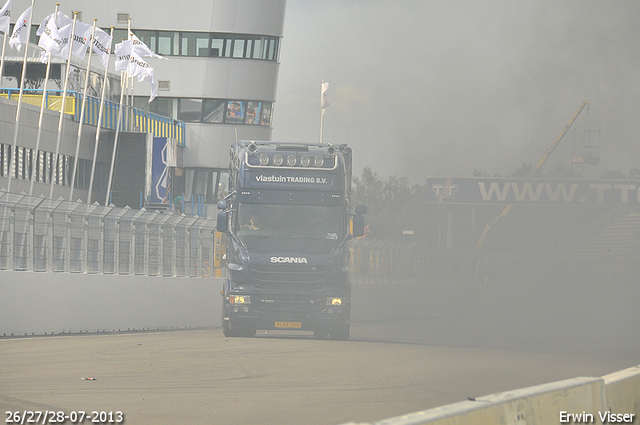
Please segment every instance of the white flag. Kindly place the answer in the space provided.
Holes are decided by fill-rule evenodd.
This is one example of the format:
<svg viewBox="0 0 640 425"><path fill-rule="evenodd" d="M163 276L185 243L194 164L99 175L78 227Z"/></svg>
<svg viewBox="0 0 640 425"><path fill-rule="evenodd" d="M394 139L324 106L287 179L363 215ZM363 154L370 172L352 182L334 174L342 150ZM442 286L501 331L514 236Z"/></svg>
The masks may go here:
<svg viewBox="0 0 640 425"><path fill-rule="evenodd" d="M50 14L43 19L38 28L36 31L36 35L41 37L45 30L49 20L53 17L53 14Z"/></svg>
<svg viewBox="0 0 640 425"><path fill-rule="evenodd" d="M11 8L12 0L8 0L0 10L0 30L7 34L9 33L11 13Z"/></svg>
<svg viewBox="0 0 640 425"><path fill-rule="evenodd" d="M157 85L154 76L154 71L152 67L140 57L140 56L133 48L133 40L127 40L115 45L115 53L116 57L115 66L115 71L124 71L126 70L129 76L137 76L139 82L146 80L151 84L151 93L149 103L151 103L157 95Z"/></svg>
<svg viewBox="0 0 640 425"><path fill-rule="evenodd" d="M58 12L56 22L56 28L60 28L68 24L72 23L72 19L67 16L61 12ZM43 20L40 24L36 32L36 36L42 36L48 23L51 18L53 18L54 14L51 14L46 17Z"/></svg>
<svg viewBox="0 0 640 425"><path fill-rule="evenodd" d="M87 51L87 45L90 40L92 28L92 26L76 20L75 28L73 40L72 55L83 61ZM60 55L64 57L68 56L69 40L71 35L71 31L73 27L73 21L71 23L59 28L60 33L66 41L62 48Z"/></svg>
<svg viewBox="0 0 640 425"><path fill-rule="evenodd" d="M116 54L115 69L117 71L124 71L126 70L130 60L132 48L132 40L126 40L115 45L115 56Z"/></svg>
<svg viewBox="0 0 640 425"><path fill-rule="evenodd" d="M100 28L96 28L95 34L92 46L93 51L96 53L106 70L108 66L109 58L110 52L111 54L112 37Z"/></svg>
<svg viewBox="0 0 640 425"><path fill-rule="evenodd" d="M43 49L40 60L44 63L47 63L48 58L48 54L61 56L61 50L66 41L63 36L59 31L52 14L45 18L36 32L41 31L38 45Z"/></svg>
<svg viewBox="0 0 640 425"><path fill-rule="evenodd" d="M321 109L324 109L330 105L327 100L326 93L327 92L329 87L329 83L328 82L324 82L323 84L322 82L321 97Z"/></svg>
<svg viewBox="0 0 640 425"><path fill-rule="evenodd" d="M30 25L32 13L32 8L30 5L20 16L16 22L14 29L9 41L9 45L14 48L15 48L20 52L23 45L27 43L29 38L28 30L28 26Z"/></svg>
<svg viewBox="0 0 640 425"><path fill-rule="evenodd" d="M133 48L138 56L143 57L152 57L169 60L165 57L155 53L143 42L132 32L129 32L130 39L133 43Z"/></svg>
<svg viewBox="0 0 640 425"><path fill-rule="evenodd" d="M151 88L151 92L149 102L150 103L154 100L157 95L157 85L154 76L154 69L135 52L135 50L131 52L129 64L127 69L130 76L137 76L138 82L149 81Z"/></svg>

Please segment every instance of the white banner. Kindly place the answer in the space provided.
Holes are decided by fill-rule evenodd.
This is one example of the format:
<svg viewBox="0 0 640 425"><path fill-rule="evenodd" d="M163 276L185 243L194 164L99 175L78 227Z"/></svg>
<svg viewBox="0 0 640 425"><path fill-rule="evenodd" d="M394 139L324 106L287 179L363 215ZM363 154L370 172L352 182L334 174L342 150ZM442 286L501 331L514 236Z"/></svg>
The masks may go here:
<svg viewBox="0 0 640 425"><path fill-rule="evenodd" d="M323 84L322 82L321 95L321 109L324 109L331 105L327 101L326 91L327 92L329 87L329 83L328 82L324 82Z"/></svg>
<svg viewBox="0 0 640 425"><path fill-rule="evenodd" d="M16 22L13 32L9 41L9 45L14 48L15 48L20 52L23 45L28 42L29 35L27 29L30 24L32 15L32 8L30 5L20 16Z"/></svg>
<svg viewBox="0 0 640 425"><path fill-rule="evenodd" d="M129 63L132 49L132 40L126 40L115 45L115 56L116 54L115 69L117 71L125 71Z"/></svg>
<svg viewBox="0 0 640 425"><path fill-rule="evenodd" d="M72 23L72 19L60 12L58 12L56 22L57 24L56 28L64 26L70 23ZM44 32L47 25L50 19L53 18L54 14L49 14L51 15L46 16L40 24L36 32L36 36L41 36Z"/></svg>
<svg viewBox="0 0 640 425"><path fill-rule="evenodd" d="M52 14L45 18L38 29L37 33L40 32L40 38L38 44L43 50L40 58L41 62L46 63L48 57L47 53L51 53L53 55L60 55L62 47L65 42L62 35L59 32Z"/></svg>
<svg viewBox="0 0 640 425"><path fill-rule="evenodd" d="M127 40L120 43L116 44L115 49L116 58L115 67L115 71L127 71L129 77L136 76L139 82L148 81L151 85L151 92L149 102L150 103L154 100L157 95L157 85L154 76L154 69L146 62L139 55L133 48L134 44L133 40Z"/></svg>
<svg viewBox="0 0 640 425"><path fill-rule="evenodd" d="M96 28L96 29L92 46L93 51L98 57L106 70L108 66L109 58L110 52L111 54L112 37L100 28Z"/></svg>
<svg viewBox="0 0 640 425"><path fill-rule="evenodd" d="M131 54L128 68L129 76L137 76L138 82L149 81L151 88L151 92L149 102L150 103L154 100L157 95L157 86L156 82L154 78L154 69L150 65L137 55L134 49Z"/></svg>
<svg viewBox="0 0 640 425"><path fill-rule="evenodd" d="M76 20L73 42L72 55L81 60L83 60L87 51L87 44L90 39L92 29L92 25L86 24ZM59 28L60 33L66 41L60 53L64 58L68 56L69 40L73 26L73 22L71 23Z"/></svg>
<svg viewBox="0 0 640 425"><path fill-rule="evenodd" d="M8 0L0 10L0 31L4 32L5 34L9 34L10 22L11 14L12 0Z"/></svg>

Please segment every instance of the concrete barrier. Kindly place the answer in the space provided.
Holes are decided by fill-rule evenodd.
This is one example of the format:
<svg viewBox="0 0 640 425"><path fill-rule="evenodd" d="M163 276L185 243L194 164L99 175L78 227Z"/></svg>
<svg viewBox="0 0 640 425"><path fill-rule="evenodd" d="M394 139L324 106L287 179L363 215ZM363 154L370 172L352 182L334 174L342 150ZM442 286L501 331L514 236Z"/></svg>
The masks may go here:
<svg viewBox="0 0 640 425"><path fill-rule="evenodd" d="M222 285L220 278L190 278L60 273L48 273L0 271L0 336L11 336L90 332L105 332L134 330L191 328L220 326L221 306L220 292Z"/></svg>
<svg viewBox="0 0 640 425"><path fill-rule="evenodd" d="M615 413L635 413L635 423L640 424L640 366L636 366L624 370L607 375L603 377L603 408Z"/></svg>
<svg viewBox="0 0 640 425"><path fill-rule="evenodd" d="M598 378L582 377L479 397L474 400L465 401L427 410L386 419L370 424L358 424L351 422L342 425L416 425L511 424L516 425L537 424L584 423L596 424L617 423L640 423L640 366L631 368Z"/></svg>
<svg viewBox="0 0 640 425"><path fill-rule="evenodd" d="M378 425L411 425L426 424L451 425L474 424L555 424L560 423L560 412L565 411L569 413L581 414L585 411L592 412L597 416L596 411L600 410L600 400L601 378L576 378L569 380L561 381L518 390L494 394L478 398L472 401L466 401L384 420L374 423Z"/></svg>

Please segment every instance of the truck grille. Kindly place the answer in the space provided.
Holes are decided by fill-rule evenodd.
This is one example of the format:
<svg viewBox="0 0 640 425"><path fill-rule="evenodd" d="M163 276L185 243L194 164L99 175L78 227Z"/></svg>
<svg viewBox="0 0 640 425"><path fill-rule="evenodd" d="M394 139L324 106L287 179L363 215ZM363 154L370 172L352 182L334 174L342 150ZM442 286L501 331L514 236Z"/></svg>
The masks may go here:
<svg viewBox="0 0 640 425"><path fill-rule="evenodd" d="M327 273L326 268L321 266L314 266L294 264L275 264L273 265L252 265L250 268L251 279L257 283L281 283L285 282L298 283L321 283L325 281Z"/></svg>
<svg viewBox="0 0 640 425"><path fill-rule="evenodd" d="M325 307L326 301L326 294L305 294L283 293L269 293L267 294L252 294L252 305L254 309L261 311L276 311L280 313L303 313L305 314L322 311Z"/></svg>

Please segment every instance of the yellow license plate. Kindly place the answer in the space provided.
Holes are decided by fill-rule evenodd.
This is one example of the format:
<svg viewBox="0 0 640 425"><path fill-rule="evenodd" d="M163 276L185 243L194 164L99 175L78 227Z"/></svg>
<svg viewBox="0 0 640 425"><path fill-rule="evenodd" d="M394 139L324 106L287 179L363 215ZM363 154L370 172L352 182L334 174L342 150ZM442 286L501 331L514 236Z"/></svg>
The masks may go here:
<svg viewBox="0 0 640 425"><path fill-rule="evenodd" d="M297 329L301 328L301 322L275 322L275 327L278 328L297 328Z"/></svg>

